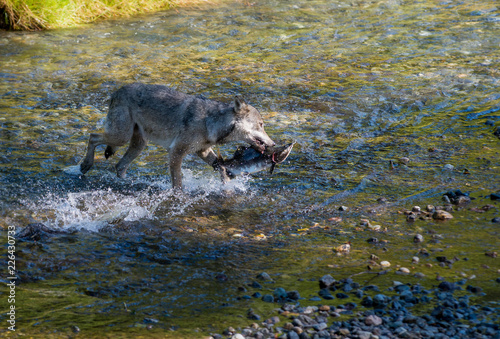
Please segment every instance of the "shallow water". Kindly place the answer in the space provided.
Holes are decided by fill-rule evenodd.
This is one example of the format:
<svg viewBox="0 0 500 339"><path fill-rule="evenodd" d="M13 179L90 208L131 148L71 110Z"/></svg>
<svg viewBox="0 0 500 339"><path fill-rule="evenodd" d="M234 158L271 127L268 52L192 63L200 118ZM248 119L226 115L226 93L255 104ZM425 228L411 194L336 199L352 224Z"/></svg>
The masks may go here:
<svg viewBox="0 0 500 339"><path fill-rule="evenodd" d="M382 286L396 280L433 286L437 274L451 280L470 278L487 293L476 301L498 303L499 261L484 254L499 249L499 231L492 219L499 216L499 204L488 196L500 190L500 141L492 132L500 123L499 69L500 13L497 2L411 1L294 1L229 3L171 11L127 20L108 21L75 29L22 33L0 31L0 172L0 226L21 229L33 221L70 232L17 244L17 262L21 284L18 288L18 328L26 334L49 333L67 335L75 325L87 336L145 333L161 336L166 328L172 336L203 336L226 327L251 323L240 317L251 307L266 317L276 305L236 299L244 294L236 290L264 270L277 281L265 288L283 287L317 294L317 284L306 281L329 273L340 279L365 270L371 252L392 263L393 272L377 280ZM194 156L184 162L185 193L179 197L170 190L166 151L151 144L131 166L126 179L117 179L112 171L119 155L106 162L100 149L94 168L83 178L67 175L62 169L76 165L83 155L89 132L102 129L110 94L124 84L136 81L165 84L186 92L226 101L239 93L263 113L268 134L278 142L297 141L290 156L271 176L264 172L221 186L217 174ZM441 194L457 188L470 194L474 201L452 212L455 218L445 222L421 220L409 224L399 211L417 206L442 205ZM463 258L449 269L438 266L435 255ZM397 264L427 275L423 278L394 275ZM348 255L336 256L332 249L350 240L353 250ZM422 246L432 253L413 266L411 259ZM364 217L384 230L376 233L359 224ZM222 154L229 157L238 143L219 147ZM493 207L482 214L469 209L489 204ZM413 244L414 233L424 234L424 244ZM365 241L373 236L386 241L376 246ZM327 220L336 215L343 218L339 225ZM350 207L346 213L337 209L342 205ZM7 244L5 230L0 239Z"/></svg>

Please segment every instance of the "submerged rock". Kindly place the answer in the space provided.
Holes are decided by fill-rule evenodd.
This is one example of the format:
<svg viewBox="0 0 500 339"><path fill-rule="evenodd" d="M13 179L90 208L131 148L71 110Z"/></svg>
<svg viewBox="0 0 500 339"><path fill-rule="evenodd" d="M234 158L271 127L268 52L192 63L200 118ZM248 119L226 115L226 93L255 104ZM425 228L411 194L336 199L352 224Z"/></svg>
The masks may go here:
<svg viewBox="0 0 500 339"><path fill-rule="evenodd" d="M264 272L263 272L258 275L257 274L257 279L264 281L272 281L272 279L268 273Z"/></svg>
<svg viewBox="0 0 500 339"><path fill-rule="evenodd" d="M442 199L446 202L448 202L456 205L463 206L469 203L470 203L471 199L468 195L467 193L464 193L460 190L456 190L454 191L450 191L444 194Z"/></svg>
<svg viewBox="0 0 500 339"><path fill-rule="evenodd" d="M424 241L424 239L422 235L418 234L416 234L413 239L414 242L416 243L420 243Z"/></svg>
<svg viewBox="0 0 500 339"><path fill-rule="evenodd" d="M37 241L43 240L51 235L58 234L62 234L66 233L66 232L50 228L41 223L33 223L28 225L22 229L16 234L16 238L20 240Z"/></svg>
<svg viewBox="0 0 500 339"><path fill-rule="evenodd" d="M493 133L493 134L499 138L500 138L500 126L497 126Z"/></svg>
<svg viewBox="0 0 500 339"><path fill-rule="evenodd" d="M402 267L400 268L399 268L397 272L401 274L409 274L410 272L410 270L408 268Z"/></svg>
<svg viewBox="0 0 500 339"><path fill-rule="evenodd" d="M453 218L453 215L450 213L446 211L442 210L438 210L434 212L432 216L434 218L432 219L441 220L448 220Z"/></svg>

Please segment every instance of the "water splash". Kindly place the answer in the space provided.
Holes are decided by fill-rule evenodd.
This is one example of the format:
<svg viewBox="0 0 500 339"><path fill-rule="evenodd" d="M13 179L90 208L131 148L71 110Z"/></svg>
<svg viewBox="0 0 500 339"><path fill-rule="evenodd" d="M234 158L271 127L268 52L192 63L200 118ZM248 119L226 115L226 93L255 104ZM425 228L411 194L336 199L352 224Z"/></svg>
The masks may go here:
<svg viewBox="0 0 500 339"><path fill-rule="evenodd" d="M62 170L63 172L69 175L79 176L83 175L80 168L80 164L76 165L67 167Z"/></svg>
<svg viewBox="0 0 500 339"><path fill-rule="evenodd" d="M123 189L123 180L114 178L110 181L110 186L106 189L99 188L80 192L73 192L63 191L46 193L40 198L33 201L24 200L23 204L32 211L32 217L50 227L68 229L84 229L90 231L98 231L104 227L124 221L155 220L167 218L183 214L193 206L205 202L212 195L243 194L250 194L248 185L249 177L239 177L224 185L215 177L211 177L195 174L189 170L184 170L184 191L180 193L170 188L171 184L167 179L157 180L140 177L133 177L126 179L130 186L141 187L134 191ZM113 185L120 180L120 186Z"/></svg>

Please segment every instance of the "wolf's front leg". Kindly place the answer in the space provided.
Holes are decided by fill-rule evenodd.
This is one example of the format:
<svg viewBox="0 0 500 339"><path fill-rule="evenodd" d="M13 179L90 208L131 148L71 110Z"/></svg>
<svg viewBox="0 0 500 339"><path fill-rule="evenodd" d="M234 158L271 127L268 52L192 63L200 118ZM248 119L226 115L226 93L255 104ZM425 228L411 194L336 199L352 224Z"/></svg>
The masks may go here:
<svg viewBox="0 0 500 339"><path fill-rule="evenodd" d="M171 176L172 184L173 189L182 189L182 172L181 168L183 159L186 154L184 149L175 149L170 151L170 159L169 164Z"/></svg>
<svg viewBox="0 0 500 339"><path fill-rule="evenodd" d="M104 141L104 137L102 134L92 133L89 138L89 142L88 143L86 156L80 164L80 171L83 175L84 174L93 166L94 162L94 156L95 148L100 145L105 143Z"/></svg>

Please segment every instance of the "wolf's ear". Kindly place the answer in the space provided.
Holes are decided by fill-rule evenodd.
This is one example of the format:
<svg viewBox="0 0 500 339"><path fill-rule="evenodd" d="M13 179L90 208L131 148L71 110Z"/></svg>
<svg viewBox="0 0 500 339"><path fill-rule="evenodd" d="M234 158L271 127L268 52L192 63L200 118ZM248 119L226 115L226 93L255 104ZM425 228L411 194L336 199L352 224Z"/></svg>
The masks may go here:
<svg viewBox="0 0 500 339"><path fill-rule="evenodd" d="M242 112L243 110L247 105L245 101L241 96L237 95L235 97L234 106L234 110L237 114Z"/></svg>

